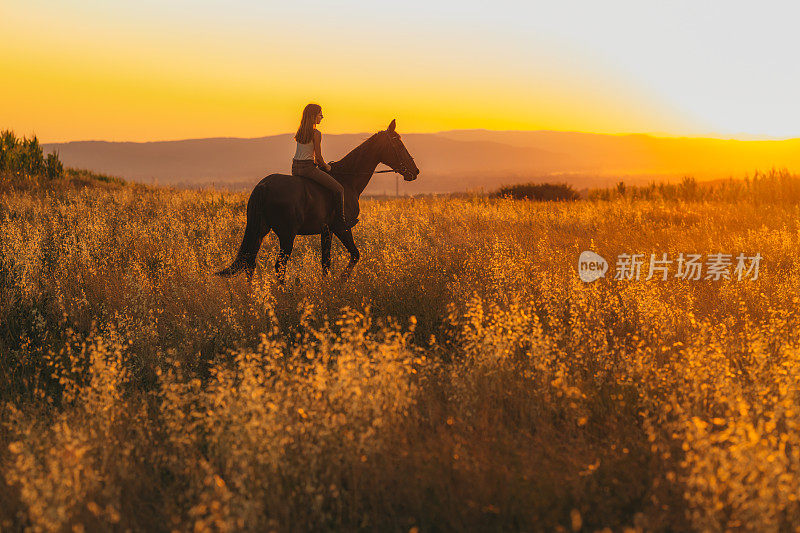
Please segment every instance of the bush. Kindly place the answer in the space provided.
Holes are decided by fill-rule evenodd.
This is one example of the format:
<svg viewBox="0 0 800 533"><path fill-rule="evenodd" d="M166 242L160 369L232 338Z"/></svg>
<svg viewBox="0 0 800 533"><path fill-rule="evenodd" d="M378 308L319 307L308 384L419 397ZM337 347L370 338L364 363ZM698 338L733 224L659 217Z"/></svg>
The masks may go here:
<svg viewBox="0 0 800 533"><path fill-rule="evenodd" d="M44 164L44 172L45 176L49 179L55 179L63 175L64 169L62 162L60 161L57 153L51 153L47 155Z"/></svg>
<svg viewBox="0 0 800 533"><path fill-rule="evenodd" d="M18 139L13 131L5 130L0 135L0 171L31 176L44 176L51 180L63 176L64 168L57 154L44 155L42 147L36 137Z"/></svg>
<svg viewBox="0 0 800 533"><path fill-rule="evenodd" d="M496 197L507 197L515 199L523 199L541 201L573 201L579 199L579 194L569 185L564 183L560 184L545 183L539 184L529 183L502 187L491 196Z"/></svg>

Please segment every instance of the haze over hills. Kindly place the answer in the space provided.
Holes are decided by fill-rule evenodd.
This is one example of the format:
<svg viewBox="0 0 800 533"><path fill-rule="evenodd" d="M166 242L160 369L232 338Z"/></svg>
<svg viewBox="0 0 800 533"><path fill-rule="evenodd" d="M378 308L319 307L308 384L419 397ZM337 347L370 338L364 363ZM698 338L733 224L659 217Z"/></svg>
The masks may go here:
<svg viewBox="0 0 800 533"><path fill-rule="evenodd" d="M421 170L420 178L411 184L400 180L400 193L457 192L479 189L493 190L501 185L533 181L564 181L578 188L609 185L621 180L632 183L678 179L690 174L700 179L738 177L774 167L800 171L800 139L778 140L741 140L657 137L642 134L620 135L550 131L455 130L428 134L401 133L404 142ZM182 186L214 186L248 190L263 177L274 172L289 173L294 147L292 133L258 138L217 138L135 143L131 142L83 141L44 144L45 152L58 151L64 164L119 176L134 181ZM339 159L372 134L326 134L323 143L323 156L328 160ZM376 174L367 190L368 194L395 193L394 174Z"/></svg>

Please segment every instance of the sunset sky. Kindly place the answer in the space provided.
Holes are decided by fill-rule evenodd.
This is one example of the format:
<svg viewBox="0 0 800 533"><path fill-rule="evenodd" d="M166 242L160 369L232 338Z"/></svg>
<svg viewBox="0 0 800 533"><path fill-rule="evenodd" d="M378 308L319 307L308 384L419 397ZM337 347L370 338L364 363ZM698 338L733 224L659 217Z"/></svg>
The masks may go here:
<svg viewBox="0 0 800 533"><path fill-rule="evenodd" d="M473 128L578 131L743 138L800 137L800 70L795 56L800 49L799 10L797 2L679 1L534 2L364 1L153 1L2 0L0 7L0 129L11 128L19 134L35 134L44 142L96 139L141 141L228 136L253 137L294 131L303 106L310 101L321 103L325 117L319 129L333 133L378 131L395 117L401 133Z"/></svg>

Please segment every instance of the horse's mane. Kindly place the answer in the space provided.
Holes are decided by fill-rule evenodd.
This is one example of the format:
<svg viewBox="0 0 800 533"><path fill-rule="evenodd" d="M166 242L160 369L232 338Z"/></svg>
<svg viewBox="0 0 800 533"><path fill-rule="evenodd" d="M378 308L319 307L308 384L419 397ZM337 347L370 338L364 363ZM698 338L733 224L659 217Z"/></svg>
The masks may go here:
<svg viewBox="0 0 800 533"><path fill-rule="evenodd" d="M381 132L377 132L366 139L338 161L332 166L332 171L334 166L338 169L351 171L356 169L366 154L374 148L374 141Z"/></svg>

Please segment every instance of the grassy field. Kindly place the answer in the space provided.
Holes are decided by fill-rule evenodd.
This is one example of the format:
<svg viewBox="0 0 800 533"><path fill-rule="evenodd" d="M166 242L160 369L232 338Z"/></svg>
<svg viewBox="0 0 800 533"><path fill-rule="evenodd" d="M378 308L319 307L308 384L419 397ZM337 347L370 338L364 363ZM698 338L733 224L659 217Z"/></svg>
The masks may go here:
<svg viewBox="0 0 800 533"><path fill-rule="evenodd" d="M785 530L800 527L800 293L798 203L773 199L701 200L628 197L621 190L602 199L541 203L489 198L366 200L355 234L363 258L347 283L321 276L317 238L298 238L284 291L273 283L276 237L266 238L252 287L243 276L223 281L210 273L229 264L243 234L246 194L145 188L108 182L101 186L6 190L0 195L0 530L296 531L323 530L434 531L489 530ZM576 274L578 255L590 248L611 261L620 253L760 253L763 257L758 280L602 280L584 285ZM343 268L348 254L334 243L334 271Z"/></svg>

